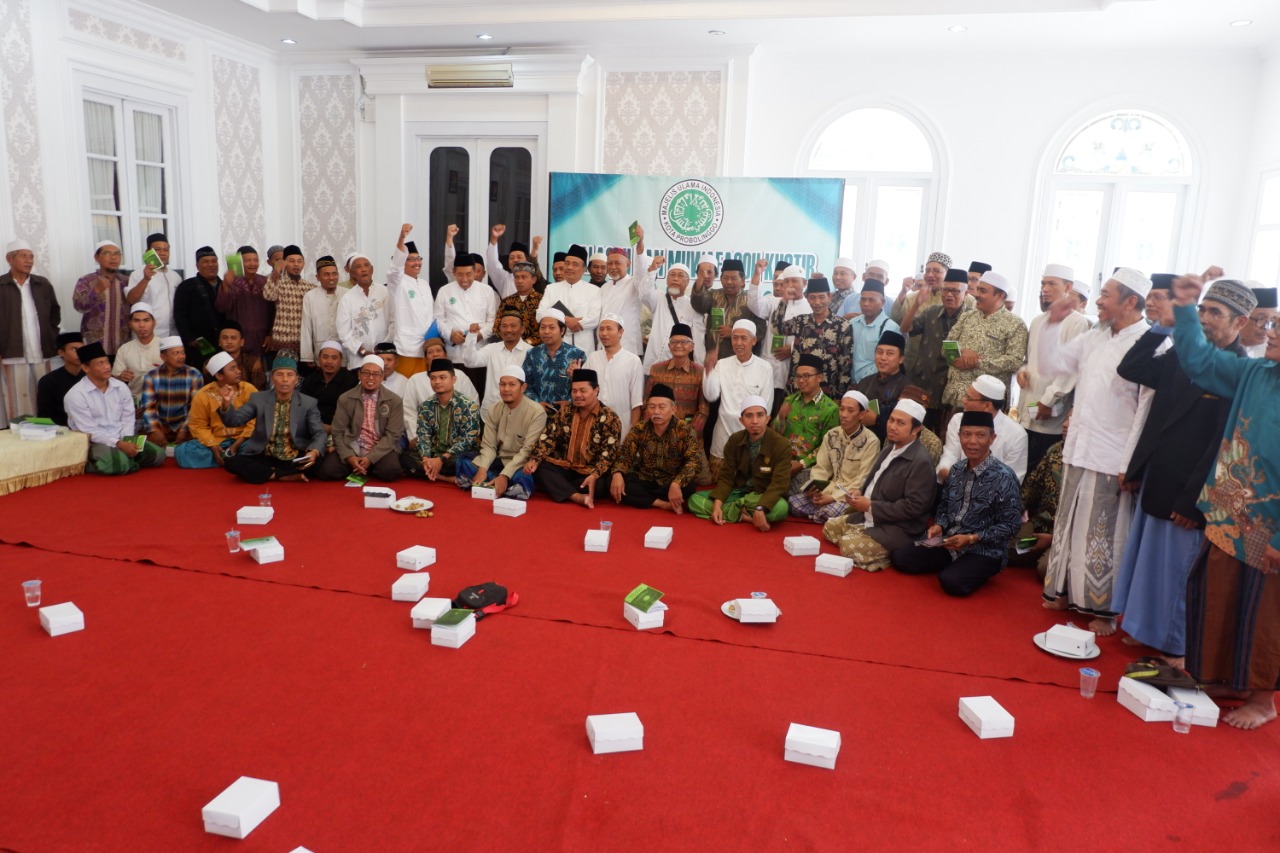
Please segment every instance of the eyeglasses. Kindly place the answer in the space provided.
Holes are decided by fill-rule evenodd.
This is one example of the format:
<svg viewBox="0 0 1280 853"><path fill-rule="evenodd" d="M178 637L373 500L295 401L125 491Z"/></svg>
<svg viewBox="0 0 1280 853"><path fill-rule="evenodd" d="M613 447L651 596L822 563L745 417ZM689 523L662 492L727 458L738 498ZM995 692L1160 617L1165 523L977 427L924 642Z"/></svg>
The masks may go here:
<svg viewBox="0 0 1280 853"><path fill-rule="evenodd" d="M959 288L944 288L940 289L942 293L958 294L963 291Z"/></svg>
<svg viewBox="0 0 1280 853"><path fill-rule="evenodd" d="M1271 319L1261 324L1261 328L1266 331L1272 331L1280 328L1280 320Z"/></svg>
<svg viewBox="0 0 1280 853"><path fill-rule="evenodd" d="M1275 327L1276 318L1265 316L1250 318L1250 322L1256 326L1265 330L1268 330Z"/></svg>
<svg viewBox="0 0 1280 853"><path fill-rule="evenodd" d="M361 370L358 374L362 377L368 378L379 377L383 376L383 371L379 371L375 372L371 370Z"/></svg>
<svg viewBox="0 0 1280 853"><path fill-rule="evenodd" d="M669 340L669 346L693 346L693 340L679 338L673 338Z"/></svg>
<svg viewBox="0 0 1280 853"><path fill-rule="evenodd" d="M810 379L815 378L822 375L816 372L808 373L798 373L798 372L794 375L796 379Z"/></svg>

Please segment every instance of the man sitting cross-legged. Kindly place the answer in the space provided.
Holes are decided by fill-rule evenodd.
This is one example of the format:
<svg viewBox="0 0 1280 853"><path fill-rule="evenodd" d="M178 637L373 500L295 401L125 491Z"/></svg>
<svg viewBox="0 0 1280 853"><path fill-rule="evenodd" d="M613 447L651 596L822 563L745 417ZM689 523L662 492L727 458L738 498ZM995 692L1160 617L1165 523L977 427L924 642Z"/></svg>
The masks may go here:
<svg viewBox="0 0 1280 853"><path fill-rule="evenodd" d="M526 383L523 368L517 365L507 365L496 381L489 379L497 388L500 399L485 410L482 416L483 427L479 453L463 453L456 462L456 481L459 487L466 489L487 483L491 484L497 497L527 500L534 491L534 478L523 470L536 442L545 429L546 414L541 405L525 396Z"/></svg>
<svg viewBox="0 0 1280 853"><path fill-rule="evenodd" d="M1018 478L1012 469L992 453L992 445L996 437L995 421L990 412L967 410L960 416L959 435L965 459L955 463L946 479L934 523L927 531L923 547L911 544L896 548L891 557L894 567L903 573L916 574L939 572L939 581L943 591L952 596L968 596L1002 570L1007 561L1007 547L1021 525L1022 508Z"/></svg>
<svg viewBox="0 0 1280 853"><path fill-rule="evenodd" d="M317 468L316 477L321 480L342 480L354 473L386 482L397 480L402 474L396 448L403 430L402 399L384 386L385 365L380 355L365 355L357 372L358 385L342 394L338 399L332 430L335 452L325 456Z"/></svg>
<svg viewBox="0 0 1280 853"><path fill-rule="evenodd" d="M401 455L402 464L406 473L412 476L422 476L432 481L457 475L457 464L462 455L477 452L480 426L479 409L476 401L455 390L456 372L454 364L447 358L437 358L430 362L427 372L434 396L421 403L418 411L416 443Z"/></svg>
<svg viewBox="0 0 1280 853"><path fill-rule="evenodd" d="M251 383L242 380L241 368L233 355L223 351L212 356L206 364L206 369L215 380L201 388L192 402L188 426L193 440L178 445L175 451L175 460L181 468L211 468L224 466L226 458L233 456L253 433L253 420L240 427L225 426L218 413L222 401L221 388L228 387L236 389L233 405L243 406L257 390Z"/></svg>
<svg viewBox="0 0 1280 853"><path fill-rule="evenodd" d="M69 427L90 436L87 471L107 475L129 474L143 467L162 466L165 456L164 449L149 441L138 441L134 434L135 421L133 399L126 384L111 377L112 364L100 341L81 346L78 351L83 367L83 375L64 397Z"/></svg>
<svg viewBox="0 0 1280 853"><path fill-rule="evenodd" d="M191 438L188 426L191 402L205 383L200 371L186 365L186 353L181 338L171 335L160 342L162 364L148 372L144 377L140 403L143 425L147 433L147 440L158 446L179 445Z"/></svg>
<svg viewBox="0 0 1280 853"><path fill-rule="evenodd" d="M272 368L271 377L272 389L252 394L244 405L233 406L238 390L230 386L220 388L222 403L219 413L224 425L243 426L254 421L253 434L236 455L226 460L225 469L247 482L259 484L272 480L291 481L306 481L305 471L311 468L323 454L327 436L315 399L297 391L297 363L293 358L277 357Z"/></svg>
<svg viewBox="0 0 1280 853"><path fill-rule="evenodd" d="M557 503L569 500L589 508L593 507L597 481L611 469L621 445L621 426L617 415L598 401L598 381L595 371L576 368L570 378L570 403L562 406L550 417L524 470L535 476L535 480Z"/></svg>
<svg viewBox="0 0 1280 853"><path fill-rule="evenodd" d="M869 426L864 426L861 417L868 403L867 397L860 391L850 390L845 392L839 406L839 424L827 432L817 447L814 466L810 470L811 478L798 493L788 499L791 514L821 524L848 512L847 501L857 496L880 450L880 441Z"/></svg>
<svg viewBox="0 0 1280 853"><path fill-rule="evenodd" d="M610 492L615 501L642 508L656 507L682 514L685 501L694 491L701 466L701 442L691 427L677 415L674 392L669 386L659 384L652 386L646 406L646 417L628 432L613 468Z"/></svg>
<svg viewBox="0 0 1280 853"><path fill-rule="evenodd" d="M690 511L701 518L710 518L716 524L750 521L761 532L769 531L771 522L781 521L787 516L789 508L785 498L791 478L792 447L787 439L769 427L768 404L762 396L751 395L741 403L740 421L744 429L729 436L724 445L723 463L719 470L718 481L710 496L699 492L689 499Z"/></svg>

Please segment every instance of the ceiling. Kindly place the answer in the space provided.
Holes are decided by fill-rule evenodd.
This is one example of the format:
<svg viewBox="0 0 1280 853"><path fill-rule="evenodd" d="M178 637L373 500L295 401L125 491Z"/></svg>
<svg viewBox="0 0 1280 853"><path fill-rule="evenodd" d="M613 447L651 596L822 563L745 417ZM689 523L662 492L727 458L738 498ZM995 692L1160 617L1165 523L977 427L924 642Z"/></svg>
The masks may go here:
<svg viewBox="0 0 1280 853"><path fill-rule="evenodd" d="M1280 3L1275 0L200 0L141 0L148 5L275 51L284 59L348 53L460 51L490 52L582 48L598 56L614 53L695 56L701 51L712 53L756 47L763 52L798 53L839 50L884 54L904 51L957 52L1011 50L1057 54L1064 50L1142 50L1237 51L1262 55L1280 50ZM1250 26L1230 27L1235 20L1252 20ZM482 33L494 37L486 41L476 39Z"/></svg>

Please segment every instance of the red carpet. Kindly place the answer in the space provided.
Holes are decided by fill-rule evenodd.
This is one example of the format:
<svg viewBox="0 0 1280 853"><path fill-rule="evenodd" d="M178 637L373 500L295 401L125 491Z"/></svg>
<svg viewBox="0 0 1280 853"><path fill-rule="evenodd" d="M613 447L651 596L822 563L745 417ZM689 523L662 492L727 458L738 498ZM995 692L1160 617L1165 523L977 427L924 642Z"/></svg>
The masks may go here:
<svg viewBox="0 0 1280 853"><path fill-rule="evenodd" d="M454 849L1045 849L1081 842L1134 849L1263 849L1277 845L1277 725L1254 733L1198 728L1180 737L1166 724L1142 724L1108 695L1084 701L1074 689L1076 665L1039 653L1029 637L1055 620L1038 606L1034 580L1010 570L969 601L947 600L933 580L888 574L830 578L781 550L781 536L817 528L791 523L770 534L613 507L592 513L535 499L523 519L492 518L487 505L438 486L414 489L440 504L430 521L361 509L354 491L327 484L277 488L277 522L266 529L286 543L286 562L265 567L221 552L221 534L254 489L229 483L220 473L164 470L113 481L81 477L0 499L0 539L33 542L39 548L2 547L0 705L6 725L0 847L16 851L233 849L235 842L203 834L199 808L240 774L279 781L283 804L239 849L332 851ZM409 604L388 601L396 549L418 542L438 547L431 594L448 594L472 582L496 578L522 593L519 607L481 622L476 638L459 651L430 647L429 633L409 627ZM586 714L636 710L647 727L643 753L593 757L583 732ZM835 772L783 763L782 740L791 721L841 730L844 746ZM35 575L46 581L46 604L72 599L86 612L86 632L50 639L20 600L17 583ZM980 742L956 717L958 696L994 695L1018 720L1014 739ZM642 579L668 592L670 633L638 635L621 619L621 596ZM717 613L720 602L758 588L770 592L785 613L774 627L739 626ZM616 522L610 555L583 554L581 533L603 515ZM652 523L676 527L671 551L645 551L639 541ZM461 538L495 541L537 556L488 559ZM1130 650L1104 641L1104 686L1111 688ZM85 555L140 557L191 572Z"/></svg>

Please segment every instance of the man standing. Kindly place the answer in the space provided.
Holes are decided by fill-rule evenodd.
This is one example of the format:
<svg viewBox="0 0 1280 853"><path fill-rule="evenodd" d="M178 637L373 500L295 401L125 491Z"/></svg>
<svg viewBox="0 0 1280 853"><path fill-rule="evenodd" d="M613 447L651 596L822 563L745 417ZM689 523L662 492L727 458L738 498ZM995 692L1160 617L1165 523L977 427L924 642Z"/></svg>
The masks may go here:
<svg viewBox="0 0 1280 853"><path fill-rule="evenodd" d="M666 274L666 289L663 293L653 287L642 288L639 293L641 304L651 313L652 323L642 362L646 370L674 356L668 345L675 325L687 325L693 336L693 347L687 355L700 362L704 360L706 349L705 318L694 308L687 292L690 284L690 272L686 265L677 263L670 266ZM665 262L665 257L657 256L650 261L649 271L651 275Z"/></svg>
<svg viewBox="0 0 1280 853"><path fill-rule="evenodd" d="M404 223L401 228L387 277L387 287L391 301L391 315L394 319L394 341L399 373L407 378L423 371L427 367L423 353L423 342L435 320L435 305L429 281L420 277L424 261L415 243L406 239L413 229L412 223Z"/></svg>
<svg viewBox="0 0 1280 853"><path fill-rule="evenodd" d="M85 373L64 399L70 429L88 434L90 438L87 471L105 475L131 474L141 467L158 467L164 462L164 449L135 435L135 411L132 396L125 384L111 377L111 364L101 341L81 346L79 353Z"/></svg>
<svg viewBox="0 0 1280 853"><path fill-rule="evenodd" d="M906 371L927 396L925 424L931 429L941 429L942 397L948 376L949 364L943 349L943 343L951 338L953 328L963 314L970 310L965 304L967 285L957 281L943 281L940 286L941 304L930 306L917 313L908 310L903 326L912 341L907 351Z"/></svg>
<svg viewBox="0 0 1280 853"><path fill-rule="evenodd" d="M854 262L851 258L837 258L834 265L831 280L835 290L831 293L829 310L835 316L847 319L858 313L854 308L857 303L853 300L859 292L853 286L857 280L857 275Z"/></svg>
<svg viewBox="0 0 1280 853"><path fill-rule="evenodd" d="M560 282L564 280L564 263L567 256L566 252L555 252L553 256L553 281Z"/></svg>
<svg viewBox="0 0 1280 853"><path fill-rule="evenodd" d="M316 263L316 275L320 286L307 289L302 299L302 306L299 349L301 363L309 372L315 368L317 346L324 341L336 340L338 336L336 320L338 306L345 291L338 287L339 273L336 262L330 255L319 257Z"/></svg>
<svg viewBox="0 0 1280 853"><path fill-rule="evenodd" d="M1121 267L1107 281L1097 302L1100 326L1061 345L1058 327L1076 307L1074 297L1054 303L1040 345L1039 360L1052 379L1075 374L1076 384L1072 426L1065 442L1063 482L1044 588L1044 605L1051 609L1072 609L1094 616L1088 629L1105 636L1115 632L1113 590L1116 572L1126 544L1132 518L1133 493L1122 488L1129 461L1130 434L1137 423L1140 386L1117 375L1118 364L1146 330L1143 313L1150 282L1140 271Z"/></svg>
<svg viewBox="0 0 1280 853"><path fill-rule="evenodd" d="M80 278L74 287L72 299L74 309L82 313L81 332L87 344L102 341L104 350L111 358L128 337L128 315L125 294L127 279L119 271L122 251L115 242L107 240L96 244L94 256L98 269Z"/></svg>
<svg viewBox="0 0 1280 853"><path fill-rule="evenodd" d="M63 363L61 367L53 370L43 376L37 384L37 394L36 413L38 417L47 418L61 426L67 426L67 414L64 402L65 395L80 379L83 373L77 350L84 344L80 332L59 333L57 340L57 353Z"/></svg>
<svg viewBox="0 0 1280 853"><path fill-rule="evenodd" d="M493 325L498 305L498 296L487 284L475 282L474 256L463 252L454 261L454 282L444 285L436 296L435 315L440 331L447 343L447 353L454 364L468 374L478 389L484 387L483 366L477 362L477 353Z"/></svg>
<svg viewBox="0 0 1280 853"><path fill-rule="evenodd" d="M598 481L610 471L620 448L622 438L620 421L615 413L600 403L598 396L598 384L595 372L587 369L576 369L571 376L571 405L563 405L550 417L524 469L557 503L569 500L587 508L593 508Z"/></svg>
<svg viewBox="0 0 1280 853"><path fill-rule="evenodd" d="M263 298L275 304L275 314L270 337L275 355L296 360L300 348L303 302L306 293L318 285L302 275L305 264L305 259L299 247L292 244L283 248L279 260L272 259L273 269L263 287ZM371 278L373 268L369 265L369 274Z"/></svg>
<svg viewBox="0 0 1280 853"><path fill-rule="evenodd" d="M602 311L601 291L591 283L582 280L587 257L585 247L574 243L566 254L563 280L549 284L540 303L541 308L556 308L564 314L563 321L567 328L565 339L568 345L588 354L595 349L594 331L599 322ZM603 263L600 270L603 276Z"/></svg>
<svg viewBox="0 0 1280 853"><path fill-rule="evenodd" d="M1006 394L1006 386L997 378L984 374L977 377L965 391L961 410L984 412L992 416L995 434L989 448L992 454L1014 471L1020 484L1025 477L1028 467L1027 435L1021 426L1001 410ZM939 483L944 483L955 464L964 457L963 445L960 434L960 423L958 418L951 418L946 429L944 450L937 469Z"/></svg>
<svg viewBox="0 0 1280 853"><path fill-rule="evenodd" d="M711 290L715 267L705 259L698 264L698 276L690 299L692 307L697 313L706 317L706 348L705 365L708 372L712 371L718 358L731 356L734 352L731 341L731 331L740 320L747 320L753 327L752 339L757 342L764 336L766 323L749 309L747 296L743 291L745 280L743 263L736 259L725 259L721 273L721 290ZM730 431L737 431L737 420L731 414L729 419L734 425Z"/></svg>
<svg viewBox="0 0 1280 853"><path fill-rule="evenodd" d="M344 367L344 357L342 344L332 340L321 343L317 357L317 369L302 380L299 391L314 401L321 418L322 425L327 431L331 430L337 407L339 397L356 386L358 382L355 372Z"/></svg>
<svg viewBox="0 0 1280 853"><path fill-rule="evenodd" d="M507 262L510 272L503 267L499 253L499 242L507 229L505 224L496 224L491 227L489 242L486 248L485 261L489 276L500 298L505 299L515 294L519 290L514 279L515 266L527 263L533 267L533 280L529 286L532 291L540 294L544 291L548 283L538 266L537 255L542 241L542 237L533 237L533 252L522 242L513 240L508 251Z"/></svg>
<svg viewBox="0 0 1280 853"><path fill-rule="evenodd" d="M940 293L944 280L967 284L968 278L964 271L957 269L952 278L946 278L953 262L950 256L942 252L933 252L929 256L924 268L922 279L918 280L913 277L904 277L902 290L890 311L890 317L903 328L909 328L911 324L907 312L914 305L916 315L931 305L942 304Z"/></svg>
<svg viewBox="0 0 1280 853"><path fill-rule="evenodd" d="M693 494L701 465L701 442L692 429L677 416L673 390L663 384L652 387L646 406L646 419L636 425L627 433L613 467L609 493L616 502L640 508L658 507L681 515L685 501Z"/></svg>
<svg viewBox="0 0 1280 853"><path fill-rule="evenodd" d="M169 267L170 253L171 248L166 235L162 233L154 233L147 237L145 250L154 251L160 262L160 267L154 267L144 262L141 267L130 274L126 288L126 301L130 306L142 302L152 306L152 313L155 318L155 335L161 339L178 333L173 322L173 310L177 287L182 281L180 275Z"/></svg>
<svg viewBox="0 0 1280 853"><path fill-rule="evenodd" d="M480 427L479 407L475 401L455 391L455 367L448 358L435 359L427 369L434 396L421 404L418 412L416 440L412 448L402 456L402 468L412 476L425 476L429 481L456 476L458 460L465 454L477 453Z"/></svg>
<svg viewBox="0 0 1280 853"><path fill-rule="evenodd" d="M597 288L602 287L608 280L608 262L607 257L604 253L598 252L594 252L590 257L587 264L587 271L590 283Z"/></svg>
<svg viewBox="0 0 1280 853"><path fill-rule="evenodd" d="M701 518L709 518L717 525L749 520L761 533L770 530L770 523L785 520L789 510L786 495L790 482L792 454L790 445L783 436L769 428L769 405L763 397L753 394L741 402L740 419L743 429L728 437L723 452L724 463L719 469L716 486L709 494L697 493L688 498L690 512Z"/></svg>
<svg viewBox="0 0 1280 853"><path fill-rule="evenodd" d="M576 347L565 343L564 338L567 327L563 313L556 308L540 308L538 315L541 344L533 348L526 354L523 367L528 378L527 396L535 402L542 404L548 415L552 414L569 399L571 373L582 366L586 354Z"/></svg>
<svg viewBox="0 0 1280 853"><path fill-rule="evenodd" d="M819 442L809 482L788 500L791 514L821 524L848 512L848 500L858 495L880 450L880 441L871 430L863 425L861 418L869 401L860 391L850 390L844 394L839 406L839 424L828 431Z"/></svg>
<svg viewBox="0 0 1280 853"><path fill-rule="evenodd" d="M804 293L811 312L799 315L781 322L780 332L794 340L791 355L791 390L798 390L795 376L801 357L807 355L817 358L822 365L821 388L829 396L843 393L847 386L854 359L851 355L855 344L851 324L830 311L830 285L824 277L809 279Z"/></svg>
<svg viewBox="0 0 1280 853"><path fill-rule="evenodd" d="M809 277L799 266L791 265L775 276L773 295L762 295L761 290L761 278L768 261L762 258L757 262L748 293L748 307L758 317L767 318L765 355L764 359L771 367L774 379L773 408L777 407L789 386L795 338L782 332L784 322L813 312L803 296Z"/></svg>
<svg viewBox="0 0 1280 853"><path fill-rule="evenodd" d="M180 444L191 439L188 423L192 401L205 383L200 371L186 365L186 355L182 340L177 336L171 336L160 341L161 365L144 375L140 404L143 424L149 442L161 447Z"/></svg>
<svg viewBox="0 0 1280 853"><path fill-rule="evenodd" d="M635 247L636 269L635 274L628 274L630 263L626 250L618 247L610 248L607 255L606 269L608 280L601 288L601 316L613 314L621 319L623 329L621 347L639 357L643 354L641 330L641 292L654 292L649 258L644 254L644 229L637 225L638 242Z"/></svg>
<svg viewBox="0 0 1280 853"><path fill-rule="evenodd" d="M896 406L906 387L912 384L912 380L902 369L905 347L905 338L897 331L888 331L881 334L874 353L875 372L859 382L856 390L866 397L867 403L860 415L860 422L871 429L880 443L884 442L887 419Z"/></svg>
<svg viewBox="0 0 1280 853"><path fill-rule="evenodd" d="M1026 360L1028 332L1025 322L1004 307L1009 284L1001 274L990 271L983 273L977 285L971 287L975 302L976 311L961 315L950 333L960 352L951 365L943 395L943 405L958 409L963 407L965 391L981 373L990 375L1000 380L1007 389L1014 373L1022 368Z"/></svg>
<svg viewBox="0 0 1280 853"><path fill-rule="evenodd" d="M883 284L873 279L864 283L859 298L860 315L850 321L852 336L852 379L851 384L855 385L865 378L876 372L874 353L884 332L900 332L900 327L883 310L885 301Z"/></svg>
<svg viewBox="0 0 1280 853"><path fill-rule="evenodd" d="M384 366L382 359L375 355L364 356L357 374L358 385L339 396L332 427L335 452L325 455L315 471L317 480L341 480L356 474L386 482L398 480L402 473L397 447L403 430L402 399L383 386Z"/></svg>
<svg viewBox="0 0 1280 853"><path fill-rule="evenodd" d="M626 333L623 319L618 315L604 314L597 329L597 338L601 347L587 356L584 367L595 372L600 384L599 395L601 404L618 414L624 433L640 420L644 404L643 390L644 380L644 371L639 357L622 346Z"/></svg>
<svg viewBox="0 0 1280 853"><path fill-rule="evenodd" d="M1256 306L1250 313L1250 323L1240 333L1241 342L1250 358L1264 358L1268 342L1266 325L1274 319L1277 313L1277 287L1251 287L1257 282L1246 282L1251 288L1256 300Z"/></svg>
<svg viewBox="0 0 1280 853"><path fill-rule="evenodd" d="M144 376L149 372L163 363L160 354L160 339L154 335L155 321L151 306L143 301L132 305L129 320L134 337L121 345L114 359L112 375L128 385L136 403L141 397Z"/></svg>
<svg viewBox="0 0 1280 853"><path fill-rule="evenodd" d="M1030 326L1027 349L1028 364L1016 373L1018 383L1022 390L1019 406L1019 423L1027 430L1028 446L1027 470L1034 470L1050 446L1061 440L1063 422L1070 407L1075 376L1060 377L1053 384L1039 362L1040 340L1049 321L1049 310L1054 303L1062 299L1073 289L1074 269L1063 265L1050 263L1046 267L1041 281L1039 301L1042 313L1033 319ZM1072 312L1058 326L1059 346L1090 329L1088 319L1082 313Z"/></svg>
<svg viewBox="0 0 1280 853"><path fill-rule="evenodd" d="M725 443L742 419L733 417L734 412L741 412L745 400L754 396L773 398L773 368L755 353L757 321L743 318L735 321L730 338L733 356L718 361L714 368L706 370L703 383L703 397L710 402L720 401L720 406L710 446L710 474L716 479L723 458Z"/></svg>
<svg viewBox="0 0 1280 853"><path fill-rule="evenodd" d="M237 250L243 266L243 275L238 276L229 268L217 293L216 307L225 317L238 323L241 329L244 351L249 355L256 358L264 357L274 319L275 305L264 299L263 294L266 278L258 273L260 259L252 246L244 245Z"/></svg>
<svg viewBox="0 0 1280 853"><path fill-rule="evenodd" d="M972 261L968 269L968 284L971 291L975 288L983 275L993 269L992 265L979 261Z"/></svg>
<svg viewBox="0 0 1280 853"><path fill-rule="evenodd" d="M958 418L960 439L965 459L955 463L946 479L934 524L927 529L923 548L912 544L896 548L891 555L893 567L906 574L938 573L940 586L946 594L959 597L970 595L1005 567L1009 544L1021 526L1022 508L1018 479L1012 470L990 452L998 430L989 412L967 410Z"/></svg>
<svg viewBox="0 0 1280 853"><path fill-rule="evenodd" d="M211 356L205 367L214 377L214 381L201 388L192 401L188 423L192 440L179 444L175 451L175 460L179 467L193 469L223 467L226 459L234 456L241 446L252 434L254 424L252 420L240 427L227 427L218 414L222 404L222 388L232 388L236 390L232 402L234 406L243 406L257 389L250 383L242 381L240 368L233 357L224 351Z"/></svg>
<svg viewBox="0 0 1280 853"><path fill-rule="evenodd" d="M239 427L254 421L253 434L242 446L239 452L224 462L227 471L250 483L261 484L272 480L289 481L306 481L306 471L313 467L324 452L327 435L314 399L295 391L298 382L296 361L288 358L277 358L273 364L271 376L272 389L251 394L246 404L234 406L239 390L230 386L219 388L222 399L219 415L226 426Z"/></svg>
<svg viewBox="0 0 1280 853"><path fill-rule="evenodd" d="M34 254L26 241L14 240L5 248L9 271L0 278L0 424L7 425L8 419L34 414L37 409L37 384L51 370L61 321L61 309L51 283L45 278L31 273L34 263Z"/></svg>
<svg viewBox="0 0 1280 853"><path fill-rule="evenodd" d="M358 253L351 263L352 287L342 298L339 304L336 320L339 337L343 345L348 369L358 370L365 356L373 354L376 344L386 339L389 332L391 317L390 296L387 285L373 282L373 265L366 256Z"/></svg>
<svg viewBox="0 0 1280 853"><path fill-rule="evenodd" d="M174 324L187 349L186 359L188 364L197 370L201 369L209 356L213 354L219 328L224 318L216 307L219 284L218 274L219 264L217 255L211 247L205 246L196 251L197 274L181 283L177 288L174 299Z"/></svg>
<svg viewBox="0 0 1280 853"><path fill-rule="evenodd" d="M528 501L535 488L533 477L524 471L524 465L529 460L535 444L545 429L547 416L542 406L525 396L525 374L521 367L509 364L498 375L497 387L500 400L482 412L482 436L479 454L464 452L456 462L456 483L463 489L491 482L496 496Z"/></svg>
<svg viewBox="0 0 1280 853"><path fill-rule="evenodd" d="M1116 583L1113 609L1123 614L1122 628L1131 638L1158 650L1178 666L1185 654L1187 578L1204 541L1204 516L1196 504L1214 461L1233 401L1194 384L1181 367L1177 350L1160 351L1175 323L1172 300L1166 300L1153 328L1144 334L1122 360L1116 372L1123 378L1154 390L1151 407L1125 474L1125 484L1140 484L1137 507ZM1222 279L1211 284L1198 308L1203 333L1212 346L1241 358L1247 357L1238 340L1256 300L1251 291L1242 282Z"/></svg>
<svg viewBox="0 0 1280 853"><path fill-rule="evenodd" d="M500 340L484 345L479 352L477 360L485 369L487 377L493 377L492 381L487 382L484 398L480 403L482 413L487 411L500 397L497 378L501 376L507 367L518 366L522 368L527 354L533 347L522 338L523 318L517 313L513 311L499 316L496 323Z"/></svg>
<svg viewBox="0 0 1280 853"><path fill-rule="evenodd" d="M806 354L800 357L794 376L797 391L785 397L772 428L789 441L792 449L791 470L791 482L787 496L798 494L811 479L809 471L815 463L817 450L824 436L839 424L839 407L822 390L822 361L815 356Z"/></svg>

